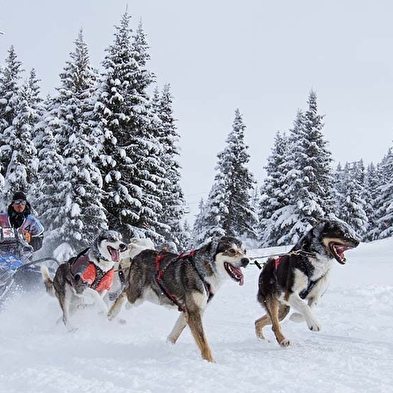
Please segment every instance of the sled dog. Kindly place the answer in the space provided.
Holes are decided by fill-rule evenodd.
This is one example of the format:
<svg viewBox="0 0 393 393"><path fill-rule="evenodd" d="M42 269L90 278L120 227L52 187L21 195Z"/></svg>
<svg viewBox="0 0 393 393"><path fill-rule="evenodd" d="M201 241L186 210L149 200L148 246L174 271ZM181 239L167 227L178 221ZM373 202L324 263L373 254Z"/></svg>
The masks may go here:
<svg viewBox="0 0 393 393"><path fill-rule="evenodd" d="M195 250L180 255L168 252L161 252L153 250L144 250L135 257L125 273L125 287L110 309L108 315L109 320L114 319L119 313L123 304L127 301L134 306L146 300L161 305L177 308L181 313L168 338L171 343L175 343L186 326L189 326L203 359L214 362L209 345L206 338L202 322L202 316L205 308L226 278L230 278L242 285L244 280L241 268L246 267L249 262L245 249L240 241L232 237L222 237L210 241Z"/></svg>
<svg viewBox="0 0 393 393"><path fill-rule="evenodd" d="M291 306L299 312L291 315L291 320L298 322L305 320L310 330L315 331L321 330L321 326L313 314L312 309L317 303L327 288L329 283L330 270L334 260L344 265L346 260L343 252L358 246L359 241L351 228L344 222L337 220L323 220L302 236L289 253L278 257L269 258L259 276L259 287L257 297L258 301L268 313L255 321L255 329L257 337L264 339L263 328L271 323L277 342L284 347L290 345L290 341L282 333L280 322L288 315Z"/></svg>
<svg viewBox="0 0 393 393"><path fill-rule="evenodd" d="M125 282L124 273L125 269L129 267L132 261L132 259L142 251L146 249L154 250L155 248L154 244L150 238L138 238L134 237L136 238L131 238L127 251L123 255L120 262L115 264L115 270L119 274L115 274L113 283L110 292L108 293L109 299L112 301L116 299L123 289Z"/></svg>
<svg viewBox="0 0 393 393"><path fill-rule="evenodd" d="M91 297L98 308L106 314L109 310L103 299L104 296L111 287L114 275L114 265L120 261L123 253L127 250L127 245L121 241L121 236L118 232L109 230L101 232L94 241L92 246L83 251L78 255L63 263L57 269L53 281L46 266L41 266L41 272L47 292L52 296L57 297L63 314L62 319L69 331L74 329L70 323L70 317L83 302L85 296Z"/></svg>

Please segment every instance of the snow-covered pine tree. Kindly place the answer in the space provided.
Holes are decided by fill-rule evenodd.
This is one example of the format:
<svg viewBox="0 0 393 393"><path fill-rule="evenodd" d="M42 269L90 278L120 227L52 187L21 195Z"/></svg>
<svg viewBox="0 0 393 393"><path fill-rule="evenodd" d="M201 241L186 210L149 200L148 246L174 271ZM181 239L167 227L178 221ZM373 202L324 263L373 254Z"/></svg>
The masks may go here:
<svg viewBox="0 0 393 393"><path fill-rule="evenodd" d="M226 141L227 145L223 152L218 154L218 163L216 169L217 173L204 210L203 221L203 232L198 236L204 241L213 236L220 236L225 235L238 237L248 244L252 244L256 239L257 216L252 205L252 193L255 182L247 167L249 160L248 147L244 142L244 134L245 126L239 110L235 110L235 117L231 131Z"/></svg>
<svg viewBox="0 0 393 393"><path fill-rule="evenodd" d="M48 236L54 246L67 243L76 251L90 244L100 230L108 228L101 200L102 179L99 171L93 162L98 154L95 136L96 126L93 116L96 97L97 81L98 74L90 64L87 45L84 40L82 30L75 42L75 51L70 54L71 60L67 61L63 71L60 75L61 85L58 89L58 96L54 99L50 113L47 117L48 124L57 142L57 150L63 157L63 161L54 156L56 164L62 164L61 177L57 185L56 195L50 193L47 197L55 199L53 205L58 208L43 213L43 218L49 221L50 232ZM51 188L54 183L50 182L46 187ZM50 139L50 133L46 131L46 137ZM45 166L44 171L51 167Z"/></svg>
<svg viewBox="0 0 393 393"><path fill-rule="evenodd" d="M287 244L295 242L308 228L319 220L334 214L333 173L331 167L332 158L330 152L327 148L327 142L323 139L322 129L324 125L322 121L324 116L318 114L317 107L317 97L315 92L311 90L308 100L308 110L298 119L299 124L292 129L290 154L288 159L294 164L293 171L288 171L286 180L289 186L287 192L290 197L289 206L292 211L288 216L287 225L283 224L283 227L291 226L289 232L285 235Z"/></svg>
<svg viewBox="0 0 393 393"><path fill-rule="evenodd" d="M160 157L162 167L166 173L165 182L162 182L162 189L160 195L160 200L162 207L159 217L157 228L157 232L163 236L164 243L170 245L175 249L183 250L187 245L180 240L184 238L181 220L185 213L185 202L183 193L180 184L181 177L178 159L180 155L178 144L180 138L177 132L176 127L175 120L173 116L172 97L170 90L170 86L168 84L164 86L161 96L157 88L155 89L153 99L153 107L156 114L160 121L156 128L158 140L162 149Z"/></svg>
<svg viewBox="0 0 393 393"><path fill-rule="evenodd" d="M193 226L192 235L189 245L194 248L199 246L209 239L214 237L218 237L226 235L226 233L222 225L222 219L223 215L227 215L229 212L227 206L228 196L224 177L222 173L218 172L215 176L213 184L206 200L201 204L200 209Z"/></svg>
<svg viewBox="0 0 393 393"><path fill-rule="evenodd" d="M202 197L199 202L198 207L199 212L196 216L191 231L191 235L188 241L187 246L189 249L198 247L199 245L203 243L206 234L205 233L206 211L206 202ZM208 198L209 201L209 195ZM224 232L219 232L222 233Z"/></svg>
<svg viewBox="0 0 393 393"><path fill-rule="evenodd" d="M45 233L43 247L46 255L53 255L53 252L58 245L60 240L57 229L61 227L63 217L58 214L64 203L63 196L58 191L58 187L64 178L64 168L62 156L58 153L56 141L52 131L53 127L52 122L53 118L49 113L45 113L42 121L38 123L35 129L35 135L34 142L37 149L39 164L38 168L39 182L38 193L36 198L35 209L37 210L39 218L45 228Z"/></svg>
<svg viewBox="0 0 393 393"><path fill-rule="evenodd" d="M378 207L376 212L378 229L379 233L377 238L382 239L393 235L393 203L392 199L393 191L393 152L391 147L382 159L380 167L380 183L378 187L378 196L376 202Z"/></svg>
<svg viewBox="0 0 393 393"><path fill-rule="evenodd" d="M380 184L381 175L380 172L380 166L378 165L376 166L372 163L367 166L365 177L365 182L364 186L365 190L365 209L368 219L368 223L369 223L367 232L364 237L364 241L372 241L378 239L379 235L378 224L378 219L377 212L380 207L378 204L378 188Z"/></svg>
<svg viewBox="0 0 393 393"><path fill-rule="evenodd" d="M27 121L30 127L33 145L36 149L35 141L34 142L36 136L35 131L40 121L42 121L45 110L45 106L44 101L41 96L41 91L40 84L41 80L37 77L35 69L32 69L28 80L25 87L28 99L27 101L29 110L27 117ZM32 175L29 187L29 196L32 202L34 203L39 194L39 178L38 171L39 166L38 151L36 150L36 154L35 165L33 169L34 178Z"/></svg>
<svg viewBox="0 0 393 393"><path fill-rule="evenodd" d="M35 190L38 180L38 163L37 152L33 142L33 136L34 128L41 118L43 109L41 104L42 100L39 96L40 89L38 85L39 81L36 76L34 68L30 73L30 77L23 83L18 92L15 114L12 124L5 130L9 137L9 144L12 154L5 178L5 183L4 190L9 200L15 190L24 190L29 196L29 200L34 207Z"/></svg>
<svg viewBox="0 0 393 393"><path fill-rule="evenodd" d="M9 127L12 125L17 112L19 88L19 82L21 78L22 68L22 63L18 60L17 55L13 46L12 45L8 51L8 56L5 61L5 65L0 70L0 168L2 178L5 178L12 155L13 150L10 145L12 137ZM7 190L5 196L3 188L0 198L0 206L2 211L8 203L9 194Z"/></svg>
<svg viewBox="0 0 393 393"><path fill-rule="evenodd" d="M283 211L289 203L289 196L286 192L288 185L285 180L288 172L291 168L288 161L289 143L288 137L284 134L277 132L275 138L271 154L268 158L266 168L266 176L260 190L260 202L258 207L259 223L259 228L258 228L260 247L265 247L274 246L278 244L283 235L283 229L281 226L281 222L277 220L277 212ZM271 218L275 215L275 219Z"/></svg>
<svg viewBox="0 0 393 393"><path fill-rule="evenodd" d="M297 140L296 136L301 134L301 130L303 126L304 113L299 109L292 129L290 129L290 136L286 137L281 141L279 141L278 152L286 155L283 160L278 162L277 168L275 173L274 186L278 188L277 190L271 190L270 193L275 192L275 198L280 197L277 201L273 200L271 211L265 214L271 214L263 226L267 232L266 234L261 234L263 245L265 246L288 245L293 241L291 237L291 229L296 224L297 216L295 213L294 196L292 195L294 184L301 177L301 173L298 167L295 147ZM261 201L267 204L268 200L264 201L264 197Z"/></svg>
<svg viewBox="0 0 393 393"><path fill-rule="evenodd" d="M360 162L346 163L346 164L340 175L340 182L341 186L338 210L338 217L350 225L362 239L367 232L368 226L368 219L365 210L364 185L364 168L363 161L358 161Z"/></svg>
<svg viewBox="0 0 393 393"><path fill-rule="evenodd" d="M155 238L159 237L154 228L157 221L157 216L161 208L159 197L160 184L165 175L160 165L159 157L161 150L151 128L153 126L151 104L147 90L154 80L154 76L146 69L145 64L149 57L147 51L147 44L140 24L132 43L131 39L130 16L126 11L121 20L120 25L116 27L113 44L107 50L107 54L103 62L104 72L100 96L96 106L97 113L101 118L101 127L104 138L100 166L104 181L104 195L103 204L106 210L109 226L121 232L126 240L134 236L140 236L145 225L150 228L150 235Z"/></svg>

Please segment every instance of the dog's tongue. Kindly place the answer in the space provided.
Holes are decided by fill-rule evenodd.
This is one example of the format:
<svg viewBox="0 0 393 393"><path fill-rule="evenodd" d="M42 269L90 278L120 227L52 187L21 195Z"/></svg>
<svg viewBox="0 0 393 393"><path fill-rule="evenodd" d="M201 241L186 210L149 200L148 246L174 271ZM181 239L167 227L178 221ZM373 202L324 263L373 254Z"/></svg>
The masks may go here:
<svg viewBox="0 0 393 393"><path fill-rule="evenodd" d="M237 279L239 279L239 284L241 287L244 283L244 277L242 272L240 268L234 268L232 265L232 269L233 273L235 273Z"/></svg>
<svg viewBox="0 0 393 393"><path fill-rule="evenodd" d="M111 247L108 247L109 252L111 256L111 258L113 262L118 262L120 259L120 251Z"/></svg>

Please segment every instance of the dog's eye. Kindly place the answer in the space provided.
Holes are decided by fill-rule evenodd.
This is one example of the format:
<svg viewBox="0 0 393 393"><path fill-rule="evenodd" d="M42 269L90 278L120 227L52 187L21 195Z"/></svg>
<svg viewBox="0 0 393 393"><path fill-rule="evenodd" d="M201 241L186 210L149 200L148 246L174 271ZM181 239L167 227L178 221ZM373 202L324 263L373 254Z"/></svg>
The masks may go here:
<svg viewBox="0 0 393 393"><path fill-rule="evenodd" d="M233 249L229 249L228 251L227 249L227 254L231 255L235 255L236 253L237 252Z"/></svg>

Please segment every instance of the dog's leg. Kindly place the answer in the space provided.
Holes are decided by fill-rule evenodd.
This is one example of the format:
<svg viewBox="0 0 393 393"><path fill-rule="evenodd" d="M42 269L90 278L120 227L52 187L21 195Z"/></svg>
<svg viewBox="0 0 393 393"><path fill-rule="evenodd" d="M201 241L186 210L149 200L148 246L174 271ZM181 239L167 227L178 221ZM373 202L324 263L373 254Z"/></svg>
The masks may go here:
<svg viewBox="0 0 393 393"><path fill-rule="evenodd" d="M261 339L265 339L264 335L263 334L263 328L267 325L268 325L272 324L272 320L268 313L266 315L262 317L255 321L255 330L257 337ZM278 308L278 320L281 321L286 317L289 312L290 308L289 306L279 303Z"/></svg>
<svg viewBox="0 0 393 393"><path fill-rule="evenodd" d="M62 318L64 324L69 332L72 332L77 330L78 329L74 326L73 326L70 320L70 316L71 314L70 310L73 308L71 306L75 300L75 296L72 289L68 286L64 287L64 292L60 293L61 292L56 292L56 296L58 297L59 303L62 310L63 315Z"/></svg>
<svg viewBox="0 0 393 393"><path fill-rule="evenodd" d="M179 316L176 322L174 327L168 337L168 341L169 341L173 344L175 344L179 337L182 332L187 325L186 317L185 316L184 312L182 312Z"/></svg>
<svg viewBox="0 0 393 393"><path fill-rule="evenodd" d="M276 339L280 346L290 346L290 340L286 339L282 332L280 322L287 314L289 312L289 308L282 308L282 305L279 300L274 297L270 297L272 298L266 300L264 304L267 311L268 311L271 321L272 325L272 329L275 335Z"/></svg>
<svg viewBox="0 0 393 393"><path fill-rule="evenodd" d="M95 290L91 288L87 287L84 291L84 295L85 294L91 297L96 305L100 310L106 314L107 314L108 310L108 308L106 304L102 298L100 293L99 293Z"/></svg>
<svg viewBox="0 0 393 393"><path fill-rule="evenodd" d="M282 332L280 322L280 315L279 311L281 306L279 301L275 299L273 299L271 306L270 312L270 316L272 321L272 329L275 335L276 339L280 346L289 346L291 342L287 339L286 339Z"/></svg>
<svg viewBox="0 0 393 393"><path fill-rule="evenodd" d="M318 331L322 330L320 325L313 315L311 307L303 301L297 293L292 293L289 297L288 301L290 305L302 314L302 315L305 319L309 329L313 331Z"/></svg>
<svg viewBox="0 0 393 393"><path fill-rule="evenodd" d="M265 339L264 335L263 334L263 328L266 326L271 324L271 319L269 315L267 314L262 317L256 320L255 323L255 332L257 337L261 339Z"/></svg>
<svg viewBox="0 0 393 393"><path fill-rule="evenodd" d="M112 305L107 314L107 316L109 320L113 320L119 313L122 307L127 300L127 294L125 290L123 290L116 300Z"/></svg>
<svg viewBox="0 0 393 393"><path fill-rule="evenodd" d="M298 323L304 322L305 320L305 319L302 314L298 312L293 312L295 313L292 313L289 319L293 322Z"/></svg>
<svg viewBox="0 0 393 393"><path fill-rule="evenodd" d="M295 312L290 316L290 320L296 323L300 323L305 321L305 319L303 315L299 312ZM308 299L308 304L311 310L317 303L317 299L313 297Z"/></svg>
<svg viewBox="0 0 393 393"><path fill-rule="evenodd" d="M41 267L41 272L43 280L45 285L46 291L50 296L55 297L55 291L53 285L53 280L51 279L49 271L47 266L43 265Z"/></svg>
<svg viewBox="0 0 393 393"><path fill-rule="evenodd" d="M186 319L196 343L199 348L201 352L202 358L210 362L215 362L212 356L212 354L205 335L203 327L202 320L201 310L199 308L198 310L186 311Z"/></svg>

